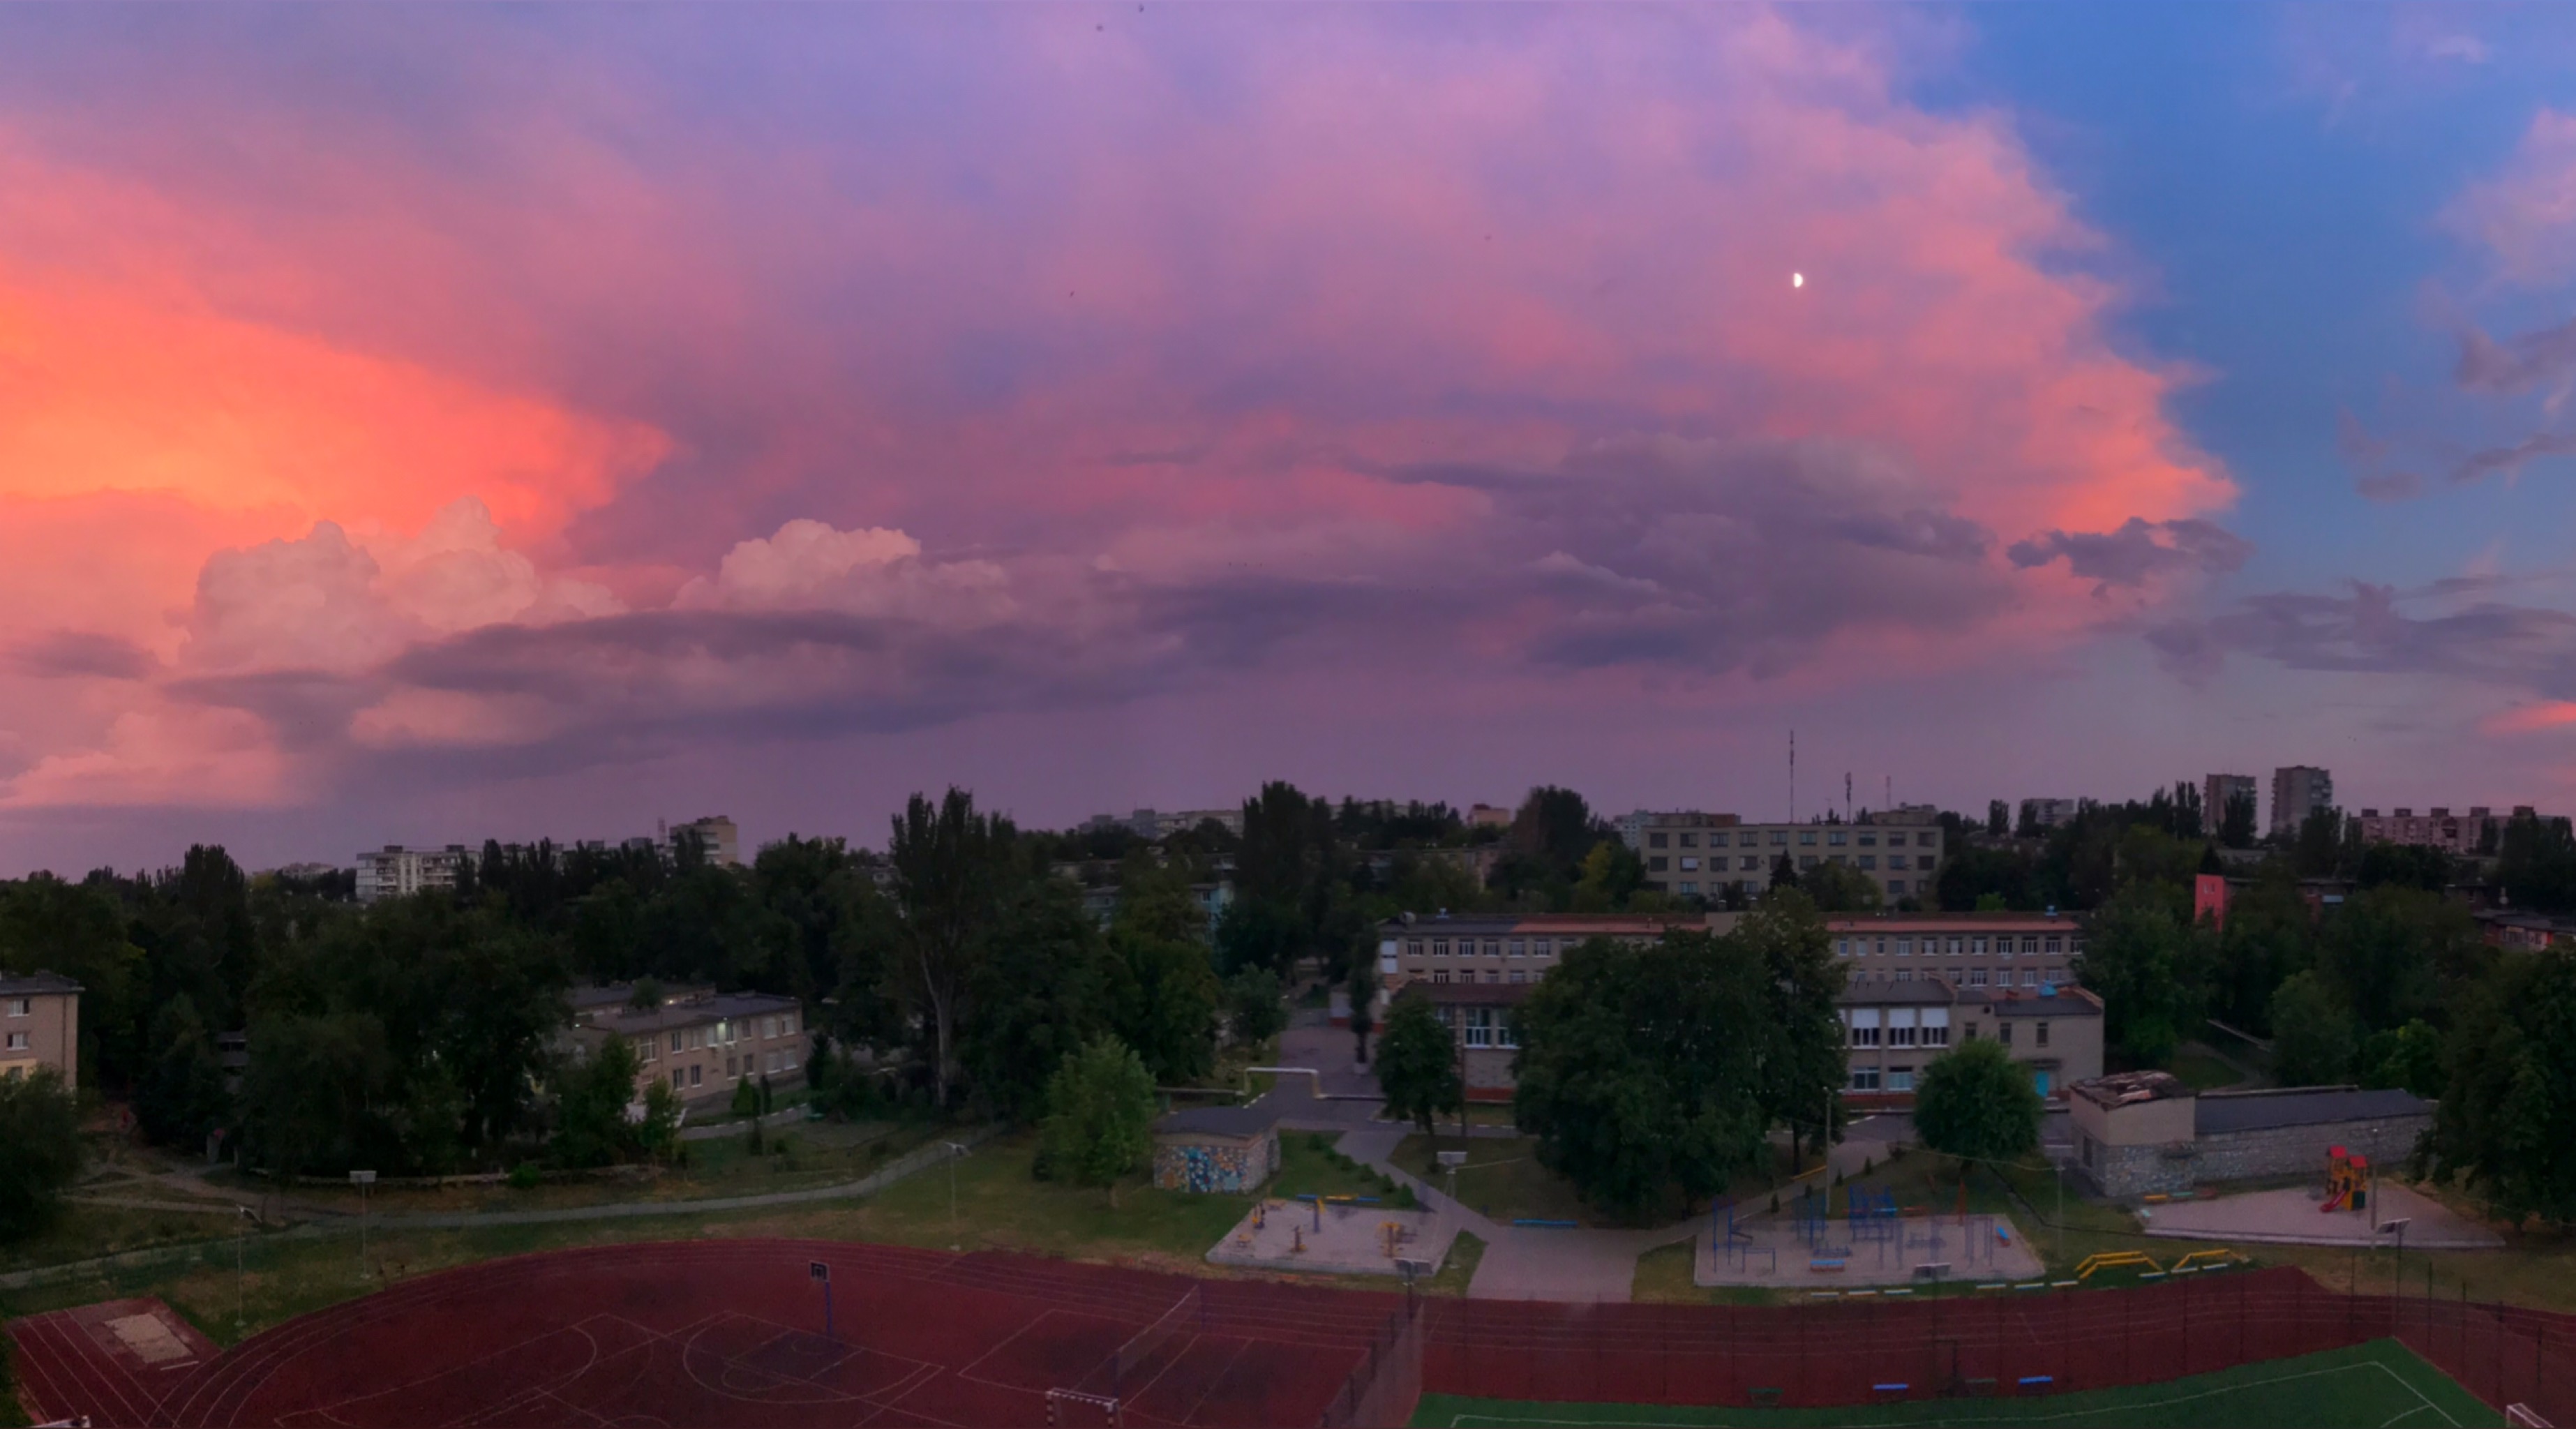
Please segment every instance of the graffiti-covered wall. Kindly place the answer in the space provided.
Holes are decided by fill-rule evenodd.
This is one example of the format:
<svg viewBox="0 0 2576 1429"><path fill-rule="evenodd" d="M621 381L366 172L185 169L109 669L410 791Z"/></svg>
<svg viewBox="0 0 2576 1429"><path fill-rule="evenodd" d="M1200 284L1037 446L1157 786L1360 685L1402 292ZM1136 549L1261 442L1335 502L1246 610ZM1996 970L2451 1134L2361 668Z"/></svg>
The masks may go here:
<svg viewBox="0 0 2576 1429"><path fill-rule="evenodd" d="M1154 1155L1154 1184L1161 1189L1200 1192L1247 1192L1264 1183L1279 1161L1276 1133L1266 1133L1250 1142L1159 1140Z"/></svg>

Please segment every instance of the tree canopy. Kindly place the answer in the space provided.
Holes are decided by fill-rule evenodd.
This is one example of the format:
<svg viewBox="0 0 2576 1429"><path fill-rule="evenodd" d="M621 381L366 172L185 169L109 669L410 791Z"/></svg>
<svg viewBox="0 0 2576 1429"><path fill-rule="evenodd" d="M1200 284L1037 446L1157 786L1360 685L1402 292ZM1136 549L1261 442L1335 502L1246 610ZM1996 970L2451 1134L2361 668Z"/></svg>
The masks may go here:
<svg viewBox="0 0 2576 1429"><path fill-rule="evenodd" d="M1069 1055L1049 1082L1042 1149L1049 1172L1079 1185L1108 1188L1114 1205L1116 1181L1148 1164L1152 1149L1152 1128L1156 1107L1154 1081L1143 1060L1113 1036L1102 1036Z"/></svg>
<svg viewBox="0 0 2576 1429"><path fill-rule="evenodd" d="M1933 1059L1918 1079L1913 1121L1925 1147L1944 1154L1971 1160L2007 1161L2036 1151L2043 1106L2030 1074L1998 1042L1982 1038L1969 1040Z"/></svg>
<svg viewBox="0 0 2576 1429"><path fill-rule="evenodd" d="M1388 1115L1415 1123L1429 1135L1439 1114L1457 1110L1463 1103L1463 1082L1451 1029L1439 1020L1426 993L1410 988L1390 1008L1376 1048L1375 1069Z"/></svg>

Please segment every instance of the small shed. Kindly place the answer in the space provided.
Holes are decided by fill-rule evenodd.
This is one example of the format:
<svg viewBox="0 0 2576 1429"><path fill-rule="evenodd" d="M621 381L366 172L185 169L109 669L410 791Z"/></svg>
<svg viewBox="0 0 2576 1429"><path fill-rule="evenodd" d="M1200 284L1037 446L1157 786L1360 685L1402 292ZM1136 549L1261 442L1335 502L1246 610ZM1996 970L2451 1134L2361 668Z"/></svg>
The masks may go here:
<svg viewBox="0 0 2576 1429"><path fill-rule="evenodd" d="M1256 1105L1240 1107L1205 1107L1180 1110L1162 1117L1154 1126L1153 1183L1161 1189L1201 1192L1243 1193L1257 1190L1280 1166L1280 1149L1273 1111Z"/></svg>

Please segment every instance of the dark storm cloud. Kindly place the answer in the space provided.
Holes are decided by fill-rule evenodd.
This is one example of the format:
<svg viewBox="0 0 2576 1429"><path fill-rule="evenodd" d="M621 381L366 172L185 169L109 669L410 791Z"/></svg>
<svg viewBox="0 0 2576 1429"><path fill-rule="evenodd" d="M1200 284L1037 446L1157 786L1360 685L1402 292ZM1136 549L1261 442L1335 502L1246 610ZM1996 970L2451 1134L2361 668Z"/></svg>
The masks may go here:
<svg viewBox="0 0 2576 1429"><path fill-rule="evenodd" d="M2155 578L2176 573L2225 574L2240 569L2253 550L2251 544L2212 522L2191 519L2152 523L2134 517L2112 532L2094 533L2051 532L2013 544L2007 554L2017 568L2036 568L2063 557L2074 575L2099 582L2098 591L2112 587L2138 587Z"/></svg>
<svg viewBox="0 0 2576 1429"><path fill-rule="evenodd" d="M2456 579L2412 591L2355 581L2344 594L2277 593L2248 598L2209 618L2159 623L2145 638L2170 668L2193 679L2213 674L2230 655L2243 655L2306 671L2449 676L2554 698L2576 697L2576 615L2554 608L2512 604L2492 599L2493 583Z"/></svg>
<svg viewBox="0 0 2576 1429"><path fill-rule="evenodd" d="M118 680L141 680L158 669L158 662L149 652L131 641L99 633L62 630L17 645L0 654L0 661L16 673L37 678L92 678Z"/></svg>

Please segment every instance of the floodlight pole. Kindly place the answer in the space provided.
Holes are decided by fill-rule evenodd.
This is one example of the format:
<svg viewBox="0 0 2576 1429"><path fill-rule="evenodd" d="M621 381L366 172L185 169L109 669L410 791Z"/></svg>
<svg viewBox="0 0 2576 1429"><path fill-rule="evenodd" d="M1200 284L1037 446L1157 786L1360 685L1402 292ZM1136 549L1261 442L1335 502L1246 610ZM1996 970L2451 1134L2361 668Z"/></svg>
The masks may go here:
<svg viewBox="0 0 2576 1429"><path fill-rule="evenodd" d="M953 1238L958 1234L957 1185L956 1163L966 1155L968 1149L964 1144L955 1142L942 1143L949 1153L951 1192L951 1232ZM952 1251L959 1249L958 1244L952 1243Z"/></svg>

